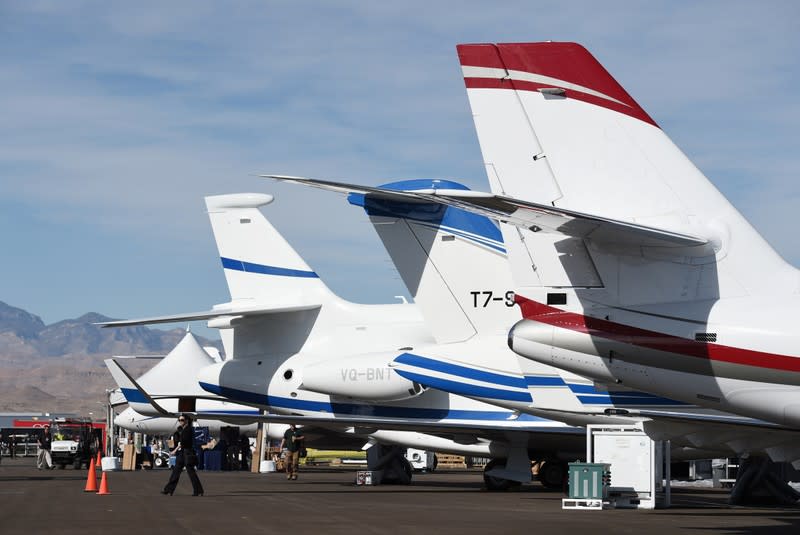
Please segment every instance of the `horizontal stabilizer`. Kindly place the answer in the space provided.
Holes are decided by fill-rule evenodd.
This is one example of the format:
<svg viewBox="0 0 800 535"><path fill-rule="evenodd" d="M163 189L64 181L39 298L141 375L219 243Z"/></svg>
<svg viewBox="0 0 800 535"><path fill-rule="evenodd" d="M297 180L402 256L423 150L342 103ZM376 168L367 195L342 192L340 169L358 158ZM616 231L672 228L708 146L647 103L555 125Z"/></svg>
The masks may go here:
<svg viewBox="0 0 800 535"><path fill-rule="evenodd" d="M155 360L159 360L164 359L167 355L112 355L112 359L130 359L149 360L147 359Z"/></svg>
<svg viewBox="0 0 800 535"><path fill-rule="evenodd" d="M709 239L683 233L625 222L526 201L502 195L467 190L427 189L401 191L323 180L281 175L258 175L264 177L344 193L358 193L397 201L435 203L451 206L537 232L555 233L573 237L590 239L597 242L633 246L670 247L694 247L708 244Z"/></svg>
<svg viewBox="0 0 800 535"><path fill-rule="evenodd" d="M139 325L183 322L201 320L209 320L218 318L235 317L239 318L244 317L312 310L320 307L320 303L310 303L306 304L300 304L277 306L261 306L217 308L207 311L127 320L123 320L94 323L103 327L121 327Z"/></svg>

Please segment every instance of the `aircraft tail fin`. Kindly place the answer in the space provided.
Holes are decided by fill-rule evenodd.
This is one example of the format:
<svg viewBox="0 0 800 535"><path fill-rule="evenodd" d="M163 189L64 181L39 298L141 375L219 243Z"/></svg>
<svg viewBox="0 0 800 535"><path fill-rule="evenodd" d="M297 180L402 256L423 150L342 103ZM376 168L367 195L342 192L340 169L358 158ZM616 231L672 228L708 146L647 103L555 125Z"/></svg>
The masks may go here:
<svg viewBox="0 0 800 535"><path fill-rule="evenodd" d="M238 303L250 301L265 303L319 303L334 297L327 287L294 249L272 225L258 208L270 203L274 197L266 194L230 194L206 197L206 204L232 301Z"/></svg>
<svg viewBox="0 0 800 535"><path fill-rule="evenodd" d="M167 416L171 414L150 396L146 391L142 389L138 382L113 359L105 359L106 365L128 401L130 407L141 414L150 414L153 410L160 415Z"/></svg>
<svg viewBox="0 0 800 535"><path fill-rule="evenodd" d="M159 362L134 382L129 375L114 358L106 359L105 363L131 407L141 414L152 414L153 408L147 399L139 393L135 383L140 384L170 408L181 398L186 399L207 398L212 397L198 385L195 375L201 369L214 363L214 359L202 348L193 334L187 333L181 341Z"/></svg>
<svg viewBox="0 0 800 535"><path fill-rule="evenodd" d="M507 263L505 246L498 225L488 218L453 207L423 202L403 202L372 194L351 193L348 198L350 203L364 208L406 285L439 343L463 341L478 333L504 334L520 316L514 305L511 276ZM383 188L393 190L446 189L451 190L469 190L465 186L451 181L421 179L386 184Z"/></svg>
<svg viewBox="0 0 800 535"><path fill-rule="evenodd" d="M457 47L471 109L492 191L498 194L556 208L685 235L706 237L713 248L689 247L667 251L665 247L632 247L622 254L693 266L689 271L703 271L702 265L712 266L696 276L701 279L716 278L715 267L724 269L728 285L701 280L684 299L714 299L722 289L738 296L756 287L767 292L785 291L785 285L777 284L773 276L786 276L786 282L796 288L796 275L764 240L677 147L646 112L584 47L574 43L545 42L541 43L465 44ZM546 264L539 273L527 275L530 285L588 287L600 284L593 269L600 268L599 278L607 285L614 278L631 280L620 268L606 266L602 260L579 265L566 278L548 274ZM542 259L542 237L534 229L517 231L534 262L547 262ZM629 291L645 302L663 301L665 296L648 295L645 287ZM571 244L563 243L568 253L589 258L578 239ZM620 289L620 301L629 301L626 290ZM586 232L586 242L592 242L592 232ZM671 287L665 293L680 294ZM584 280L574 280L577 271ZM603 252L596 239L596 251ZM561 269L556 263L550 271ZM553 249L552 239L546 248Z"/></svg>

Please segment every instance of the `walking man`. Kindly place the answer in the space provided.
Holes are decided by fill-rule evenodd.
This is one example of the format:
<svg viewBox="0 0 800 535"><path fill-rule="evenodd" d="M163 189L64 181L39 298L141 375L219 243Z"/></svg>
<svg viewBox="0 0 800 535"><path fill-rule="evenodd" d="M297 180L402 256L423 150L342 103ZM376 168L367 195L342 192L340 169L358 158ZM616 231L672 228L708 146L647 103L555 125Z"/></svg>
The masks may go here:
<svg viewBox="0 0 800 535"><path fill-rule="evenodd" d="M37 459L37 467L40 471L44 467L49 469L53 467L53 465L50 451L52 439L51 437L49 424L45 424L43 433L39 437L37 441L38 446Z"/></svg>
<svg viewBox="0 0 800 535"><path fill-rule="evenodd" d="M280 450L286 449L286 471L288 480L296 480L298 468L300 451L302 447L302 441L305 437L296 428L293 422L285 433L280 445Z"/></svg>

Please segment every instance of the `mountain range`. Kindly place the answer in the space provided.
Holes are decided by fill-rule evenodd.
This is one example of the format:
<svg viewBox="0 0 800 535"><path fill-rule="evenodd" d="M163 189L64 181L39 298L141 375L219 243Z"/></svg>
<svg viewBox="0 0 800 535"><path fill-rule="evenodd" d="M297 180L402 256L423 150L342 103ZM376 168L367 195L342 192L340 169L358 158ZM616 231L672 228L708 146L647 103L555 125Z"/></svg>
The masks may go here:
<svg viewBox="0 0 800 535"><path fill-rule="evenodd" d="M141 326L109 329L104 329L92 323L114 320L106 316L92 312L74 319L68 319L47 325L38 316L0 301L0 408L0 412L50 412L73 413L98 418L105 414L106 389L115 388L114 383L102 360L113 355L166 355L183 337L186 331L180 328L169 330L153 329ZM144 361L130 361L125 365L132 373L141 374L156 362L149 359ZM213 346L222 351L221 342L197 337L202 346Z"/></svg>

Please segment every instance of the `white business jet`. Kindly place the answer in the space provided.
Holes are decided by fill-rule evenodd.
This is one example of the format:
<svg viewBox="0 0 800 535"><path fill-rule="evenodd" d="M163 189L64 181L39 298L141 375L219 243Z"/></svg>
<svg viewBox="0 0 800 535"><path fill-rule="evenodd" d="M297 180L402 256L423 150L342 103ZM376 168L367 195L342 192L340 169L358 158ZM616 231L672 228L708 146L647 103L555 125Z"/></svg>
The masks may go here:
<svg viewBox="0 0 800 535"><path fill-rule="evenodd" d="M415 305L360 305L336 297L258 210L272 201L271 195L239 194L209 197L206 201L232 300L206 312L108 323L112 326L208 319L209 325L234 332L225 351L233 358L201 369L197 377L206 394L220 395L231 401L269 410L271 414L256 417L258 421L295 422L351 434L374 442L497 459L487 471L487 484L499 488L531 479L529 457L560 463L581 457L584 450L583 431L564 424L427 387L394 373L389 366L399 354L413 354L415 347L435 344ZM237 416L196 409L199 417L237 421ZM163 414L174 414L141 387L142 396ZM560 477L545 482L560 487ZM135 383L129 376L126 388L135 389ZM513 459L514 469L506 468L506 459Z"/></svg>
<svg viewBox="0 0 800 535"><path fill-rule="evenodd" d="M276 176L271 177L344 192L357 192L401 201L443 203L500 220L515 282L515 297L524 317L511 330L508 343L519 355L612 385L617 385L684 402L761 419L795 429L800 423L800 337L791 324L800 307L800 278L673 144L641 108L583 47L568 42L498 45L460 45L458 51L493 194L431 187L404 192L326 181ZM787 444L771 450L777 459L798 460L800 447Z"/></svg>

